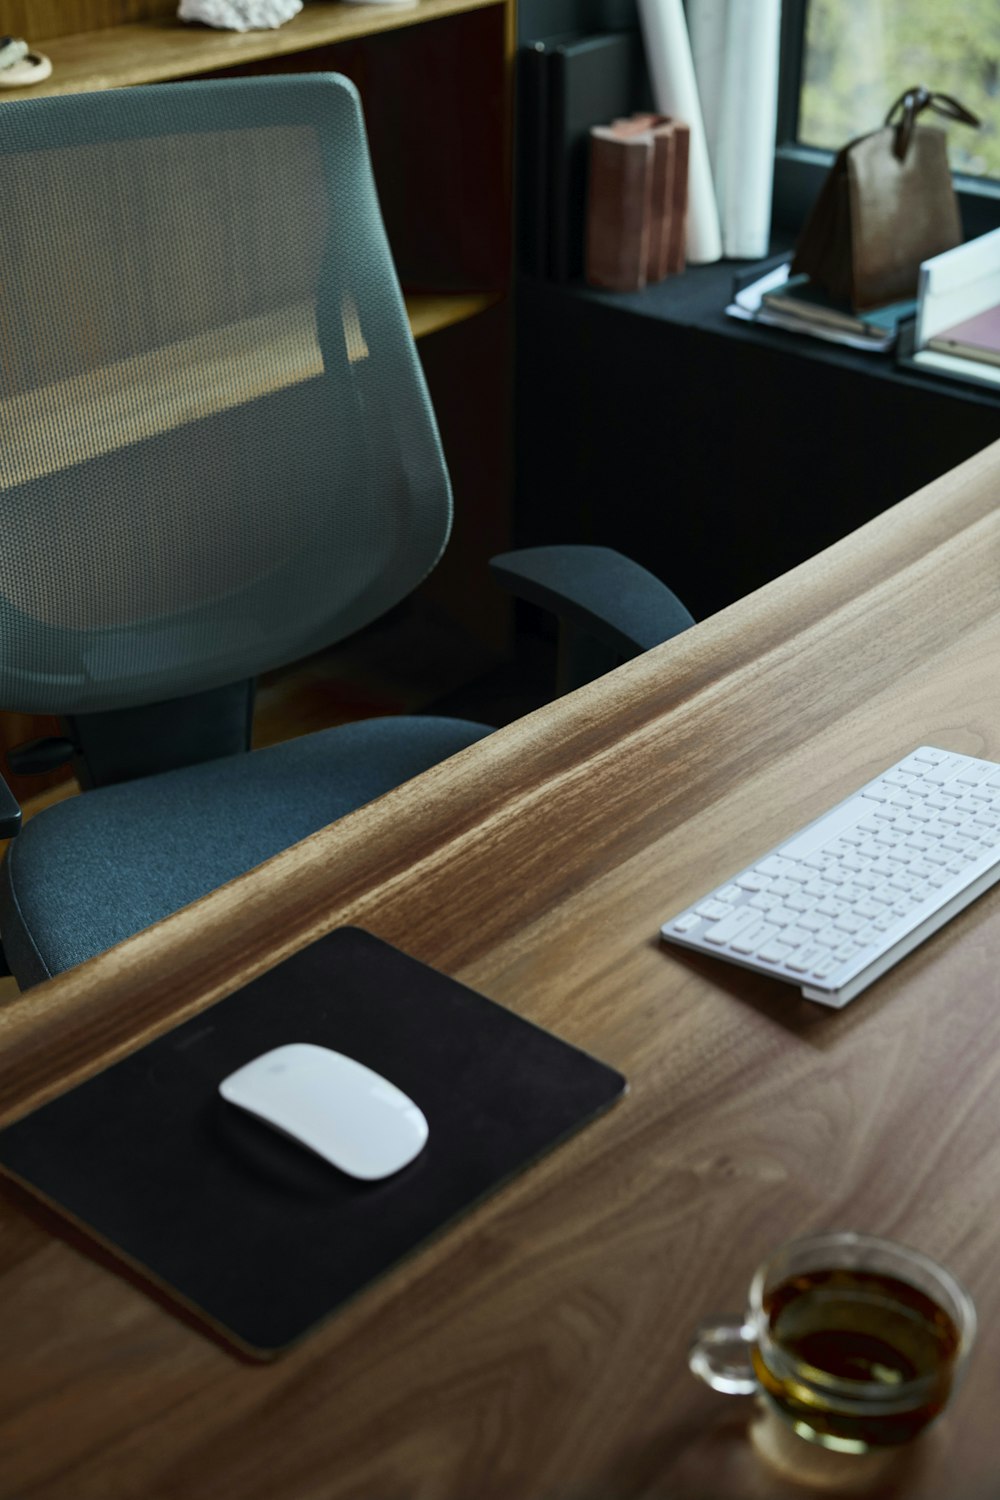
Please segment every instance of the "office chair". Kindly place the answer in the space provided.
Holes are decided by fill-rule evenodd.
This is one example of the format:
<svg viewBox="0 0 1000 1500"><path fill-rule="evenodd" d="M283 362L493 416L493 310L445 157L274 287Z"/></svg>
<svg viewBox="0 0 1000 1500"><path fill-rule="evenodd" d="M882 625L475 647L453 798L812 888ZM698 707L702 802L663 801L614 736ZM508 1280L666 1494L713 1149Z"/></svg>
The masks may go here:
<svg viewBox="0 0 1000 1500"><path fill-rule="evenodd" d="M335 74L175 84L6 103L0 109L0 461L0 706L62 718L66 736L22 751L17 769L42 769L71 756L84 793L38 813L11 844L0 874L0 934L7 963L22 989L110 947L492 731L490 726L441 717L390 717L346 725L250 753L254 678L354 633L406 598L435 564L447 540L452 510L448 475L378 207L357 91ZM663 585L611 554L547 549L497 560L498 575L512 585L628 655L691 624L691 617ZM20 812L3 784L0 837L16 833ZM622 590L635 592L635 630L622 606Z"/></svg>

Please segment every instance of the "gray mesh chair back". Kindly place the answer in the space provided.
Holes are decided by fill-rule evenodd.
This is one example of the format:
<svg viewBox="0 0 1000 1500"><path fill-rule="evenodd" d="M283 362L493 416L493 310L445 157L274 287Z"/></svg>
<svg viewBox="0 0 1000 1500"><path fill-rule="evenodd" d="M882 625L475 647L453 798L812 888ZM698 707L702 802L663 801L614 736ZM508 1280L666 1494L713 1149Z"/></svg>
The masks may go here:
<svg viewBox="0 0 1000 1500"><path fill-rule="evenodd" d="M335 74L166 85L63 98L5 101L0 119L0 708L37 713L86 714L199 693L301 657L364 626L410 592L435 563L447 539L452 504L440 444L379 213L356 90Z"/></svg>

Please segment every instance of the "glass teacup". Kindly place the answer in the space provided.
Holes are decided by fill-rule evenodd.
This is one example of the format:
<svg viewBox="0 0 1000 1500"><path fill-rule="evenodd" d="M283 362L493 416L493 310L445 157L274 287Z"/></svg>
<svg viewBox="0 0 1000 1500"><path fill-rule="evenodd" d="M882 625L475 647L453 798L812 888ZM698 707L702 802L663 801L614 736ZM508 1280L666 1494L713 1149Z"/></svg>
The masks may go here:
<svg viewBox="0 0 1000 1500"><path fill-rule="evenodd" d="M753 1277L744 1319L709 1322L698 1329L690 1353L691 1370L718 1391L760 1395L801 1438L844 1454L860 1454L891 1449L914 1439L944 1409L963 1371L975 1337L976 1315L970 1296L949 1272L917 1250L864 1234L841 1232L815 1235L787 1243L759 1267Z"/></svg>

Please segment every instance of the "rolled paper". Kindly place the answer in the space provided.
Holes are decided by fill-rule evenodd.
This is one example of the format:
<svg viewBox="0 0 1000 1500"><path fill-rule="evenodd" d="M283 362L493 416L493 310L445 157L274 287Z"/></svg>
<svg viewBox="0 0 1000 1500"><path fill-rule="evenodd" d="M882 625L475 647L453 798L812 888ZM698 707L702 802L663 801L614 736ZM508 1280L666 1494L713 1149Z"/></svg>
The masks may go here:
<svg viewBox="0 0 1000 1500"><path fill-rule="evenodd" d="M690 127L687 247L687 260L692 263L708 263L721 259L722 247L718 211L688 33L681 0L639 0L638 9L655 106L658 111L684 122Z"/></svg>

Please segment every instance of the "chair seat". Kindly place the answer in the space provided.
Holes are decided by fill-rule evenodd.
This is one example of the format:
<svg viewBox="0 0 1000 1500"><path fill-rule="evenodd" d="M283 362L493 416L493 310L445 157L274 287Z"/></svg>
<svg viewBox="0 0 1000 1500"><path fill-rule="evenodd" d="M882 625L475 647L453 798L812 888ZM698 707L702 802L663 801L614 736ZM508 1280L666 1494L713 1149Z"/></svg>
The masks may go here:
<svg viewBox="0 0 1000 1500"><path fill-rule="evenodd" d="M10 968L22 990L102 952L492 732L488 726L453 719L399 716L348 724L256 751L105 788L68 799L31 818L11 845L0 872L0 934Z"/></svg>

